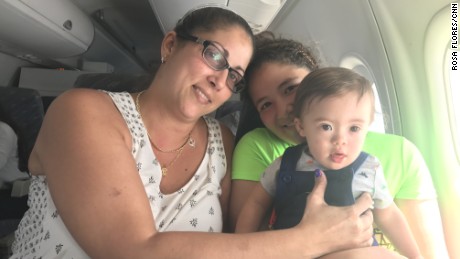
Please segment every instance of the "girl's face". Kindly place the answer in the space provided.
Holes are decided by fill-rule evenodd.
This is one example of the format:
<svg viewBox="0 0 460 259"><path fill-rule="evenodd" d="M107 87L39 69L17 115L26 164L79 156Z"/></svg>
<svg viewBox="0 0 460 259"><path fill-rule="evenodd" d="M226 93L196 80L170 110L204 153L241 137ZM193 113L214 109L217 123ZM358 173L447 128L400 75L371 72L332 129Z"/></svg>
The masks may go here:
<svg viewBox="0 0 460 259"><path fill-rule="evenodd" d="M302 79L311 71L305 68L300 68L294 65L283 64L279 63L265 63L253 73L249 88L249 93L263 123L270 131L283 140L293 144L300 143L303 138L299 136L294 126L293 105L297 88Z"/></svg>
<svg viewBox="0 0 460 259"><path fill-rule="evenodd" d="M321 100L314 100L309 106L304 105L301 117L295 119L296 127L300 135L304 137L308 144L310 155L322 165L328 169L336 170L350 165L360 154L373 114L373 100L370 94L366 94L359 98L358 94L354 92L350 92L339 96L333 96L327 97Z"/></svg>
<svg viewBox="0 0 460 259"><path fill-rule="evenodd" d="M227 84L227 78L229 73L229 69L217 70L213 69L206 61L203 56L203 50L206 44L199 43L191 40L182 39L173 32L167 35L163 44L162 53L165 58L165 63L161 66L162 72L158 77L165 92L164 98L172 98L166 102L173 104L177 108L177 103L182 115L192 119L205 115L215 110L233 95ZM237 26L234 26L212 32L205 32L199 31L191 35L200 39L210 41L221 53L213 52L212 55L218 55L222 54L226 59L230 67L235 71L243 75L252 55L253 50L251 39L243 29ZM207 59L212 54L207 53ZM180 39L181 43L177 44Z"/></svg>

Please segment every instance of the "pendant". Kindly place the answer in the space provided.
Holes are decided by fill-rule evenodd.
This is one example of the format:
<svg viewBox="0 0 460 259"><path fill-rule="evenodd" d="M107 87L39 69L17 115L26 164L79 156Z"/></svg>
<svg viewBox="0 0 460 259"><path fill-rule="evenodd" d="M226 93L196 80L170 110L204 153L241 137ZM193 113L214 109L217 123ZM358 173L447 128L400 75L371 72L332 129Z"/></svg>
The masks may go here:
<svg viewBox="0 0 460 259"><path fill-rule="evenodd" d="M196 144L194 139L191 137L190 137L188 141L188 145L193 148L195 148L195 144Z"/></svg>
<svg viewBox="0 0 460 259"><path fill-rule="evenodd" d="M162 175L165 176L167 175L167 168L163 167L161 167Z"/></svg>

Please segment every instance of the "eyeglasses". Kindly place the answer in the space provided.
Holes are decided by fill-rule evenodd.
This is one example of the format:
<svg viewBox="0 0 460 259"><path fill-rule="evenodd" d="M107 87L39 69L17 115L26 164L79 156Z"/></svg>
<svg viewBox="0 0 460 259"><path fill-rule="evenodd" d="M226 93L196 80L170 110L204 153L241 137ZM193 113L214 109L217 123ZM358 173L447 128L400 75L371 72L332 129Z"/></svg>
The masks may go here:
<svg viewBox="0 0 460 259"><path fill-rule="evenodd" d="M244 88L245 83L244 78L239 72L232 68L230 66L224 54L221 46L218 46L218 43L212 41L206 40L201 39L195 36L183 34L176 34L183 39L192 41L203 45L202 57L208 66L217 71L228 69L229 71L226 81L227 86L233 93L237 93L241 92Z"/></svg>

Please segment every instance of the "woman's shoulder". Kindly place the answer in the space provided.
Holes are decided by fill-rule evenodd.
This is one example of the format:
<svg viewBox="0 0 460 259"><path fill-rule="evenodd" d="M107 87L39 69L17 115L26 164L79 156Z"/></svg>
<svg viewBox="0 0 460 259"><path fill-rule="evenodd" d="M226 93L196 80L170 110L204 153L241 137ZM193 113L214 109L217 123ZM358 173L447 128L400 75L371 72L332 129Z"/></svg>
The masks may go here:
<svg viewBox="0 0 460 259"><path fill-rule="evenodd" d="M213 117L204 115L206 116L204 116L202 117L204 121L209 129L209 130L218 129L222 126L221 125L217 119Z"/></svg>
<svg viewBox="0 0 460 259"><path fill-rule="evenodd" d="M207 129L207 133L213 138L214 138L221 135L222 139L226 145L232 144L231 146L233 149L233 135L229 128L224 124L215 118L210 116L203 116L202 119L197 123L201 123L201 121L204 121L205 127L201 127L205 132Z"/></svg>
<svg viewBox="0 0 460 259"><path fill-rule="evenodd" d="M77 101L85 103L88 102L96 101L100 101L109 96L106 94L111 92L109 92L104 91L95 89L83 88L74 88L76 89L71 89L64 92L57 97L55 101L59 102L60 100L64 100L70 103L73 103L70 101ZM54 104L54 100L53 103L51 104Z"/></svg>
<svg viewBox="0 0 460 259"><path fill-rule="evenodd" d="M45 115L44 126L52 127L68 125L68 131L73 130L77 131L91 128L95 125L102 131L112 128L119 130L126 127L121 116L112 99L108 94L100 90L88 89L72 89L61 94L52 102Z"/></svg>
<svg viewBox="0 0 460 259"><path fill-rule="evenodd" d="M47 112L47 113L55 114L78 115L83 113L87 115L91 112L91 116L96 116L99 114L104 115L108 112L115 112L114 106L112 101L109 95L102 91L93 89L77 88L79 89L72 89L65 92L58 96L51 104Z"/></svg>

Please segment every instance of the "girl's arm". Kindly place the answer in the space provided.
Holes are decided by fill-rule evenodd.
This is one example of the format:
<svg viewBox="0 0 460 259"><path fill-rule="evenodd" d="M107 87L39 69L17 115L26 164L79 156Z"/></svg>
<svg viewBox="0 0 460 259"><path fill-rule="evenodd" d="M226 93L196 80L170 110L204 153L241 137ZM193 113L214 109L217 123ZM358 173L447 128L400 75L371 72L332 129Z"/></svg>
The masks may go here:
<svg viewBox="0 0 460 259"><path fill-rule="evenodd" d="M406 219L423 256L426 259L430 259L449 258L443 232L443 227L437 201L436 199L432 198L430 199L395 199L396 204L404 215Z"/></svg>
<svg viewBox="0 0 460 259"><path fill-rule="evenodd" d="M263 187L262 184L258 183L255 188L248 197L238 218L235 232L238 233L256 232L259 228L262 221L268 210L272 204L272 198L266 191Z"/></svg>
<svg viewBox="0 0 460 259"><path fill-rule="evenodd" d="M221 207L222 209L224 232L232 232L233 228L230 227L229 216L229 203L231 191L231 183L232 161L234 145L234 137L231 131L225 125L221 123L221 129L224 146L227 164L227 169L226 173L224 177L221 181L221 188L222 192L220 198Z"/></svg>
<svg viewBox="0 0 460 259"><path fill-rule="evenodd" d="M402 213L393 202L391 205L383 209L374 209L373 213L375 221L377 225L390 240L397 250L403 255L411 259L416 259L423 258L420 252L416 242L407 222Z"/></svg>
<svg viewBox="0 0 460 259"><path fill-rule="evenodd" d="M232 180L231 184L231 188L230 209L229 215L230 219L230 225L231 229L235 229L237 222L239 216L246 202L248 197L250 196L252 191L256 188L259 183L258 181L244 180Z"/></svg>

